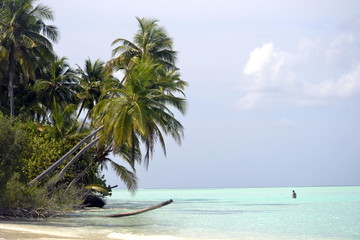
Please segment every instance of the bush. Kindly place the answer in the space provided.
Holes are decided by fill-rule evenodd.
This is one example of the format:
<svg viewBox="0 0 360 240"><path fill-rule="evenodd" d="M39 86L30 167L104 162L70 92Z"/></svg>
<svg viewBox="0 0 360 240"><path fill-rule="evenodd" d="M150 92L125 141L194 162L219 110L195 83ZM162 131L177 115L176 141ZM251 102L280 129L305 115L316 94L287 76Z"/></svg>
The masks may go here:
<svg viewBox="0 0 360 240"><path fill-rule="evenodd" d="M16 119L12 119L5 117L0 114L0 196L3 195L3 191L6 184L11 177L14 172L20 172L22 167L21 160L23 155L25 151L25 147L28 140L26 131L22 130L16 126L20 123Z"/></svg>
<svg viewBox="0 0 360 240"><path fill-rule="evenodd" d="M39 174L55 162L70 145L66 146L62 141L52 138L48 131L38 130L38 124L31 122L21 122L17 119L5 117L0 114L0 215L16 217L45 217L70 210L81 204L84 198L84 190L73 188L66 192L66 197L64 197L65 189L61 184L52 185L49 177L43 182L41 186L28 186L27 184L31 179ZM73 175L77 174L70 170L69 174Z"/></svg>
<svg viewBox="0 0 360 240"><path fill-rule="evenodd" d="M46 186L45 187L31 186L31 187L19 181L19 174L16 173L11 177L6 186L4 194L0 200L0 215L11 217L22 217L20 218L29 217L36 218L41 217L46 218L46 217L59 215L74 209L74 206L80 206L85 196L86 191L74 188L68 191L65 191L64 187L58 187L50 189Z"/></svg>
<svg viewBox="0 0 360 240"><path fill-rule="evenodd" d="M72 166L61 181L55 184L51 179L66 163L60 166L57 170L41 181L38 186L28 186L27 183L49 167L70 149L73 147L78 140L74 138L56 139L52 133L50 126L41 126L36 123L28 121L21 122L17 119L5 117L0 114L0 215L19 217L45 217L65 212L81 204L85 197L85 190L74 187L67 191L65 190L68 184L82 171L89 165L93 158L94 150L92 149L81 156L77 163ZM82 180L79 185L82 186L93 183L97 183L106 186L104 179L99 177L98 168L95 166Z"/></svg>

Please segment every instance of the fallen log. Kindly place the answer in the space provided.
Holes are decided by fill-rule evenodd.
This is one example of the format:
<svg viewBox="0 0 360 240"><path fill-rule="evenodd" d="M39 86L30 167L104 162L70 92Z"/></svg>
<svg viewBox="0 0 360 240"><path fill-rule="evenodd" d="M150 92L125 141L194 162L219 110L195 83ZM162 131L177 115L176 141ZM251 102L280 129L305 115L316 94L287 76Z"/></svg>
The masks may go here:
<svg viewBox="0 0 360 240"><path fill-rule="evenodd" d="M173 201L171 198L170 200L163 202L159 204L154 205L146 208L130 212L125 213L113 214L107 215L104 217L122 217L135 215L150 211L167 205L173 202Z"/></svg>

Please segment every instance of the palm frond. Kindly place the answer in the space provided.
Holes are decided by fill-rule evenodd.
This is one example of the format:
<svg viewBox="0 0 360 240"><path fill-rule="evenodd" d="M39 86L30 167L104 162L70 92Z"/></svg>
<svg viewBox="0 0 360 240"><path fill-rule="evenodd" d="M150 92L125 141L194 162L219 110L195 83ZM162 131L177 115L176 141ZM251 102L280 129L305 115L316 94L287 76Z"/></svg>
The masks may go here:
<svg viewBox="0 0 360 240"><path fill-rule="evenodd" d="M128 190L134 193L137 189L137 178L135 174L127 169L123 166L120 165L113 161L110 161L112 167L117 175L125 184Z"/></svg>
<svg viewBox="0 0 360 240"><path fill-rule="evenodd" d="M91 184L84 187L86 189L93 190L100 193L104 196L106 196L110 195L109 191L102 186L103 185L95 184Z"/></svg>

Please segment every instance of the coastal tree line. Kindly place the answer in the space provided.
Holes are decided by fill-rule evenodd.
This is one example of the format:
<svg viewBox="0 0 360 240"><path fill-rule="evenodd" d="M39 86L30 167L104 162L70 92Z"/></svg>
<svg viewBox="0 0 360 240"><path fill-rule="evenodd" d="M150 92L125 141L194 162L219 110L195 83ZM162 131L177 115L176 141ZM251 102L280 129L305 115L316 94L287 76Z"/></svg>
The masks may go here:
<svg viewBox="0 0 360 240"><path fill-rule="evenodd" d="M183 126L175 117L174 110L184 114L186 109L186 100L184 92L187 83L181 79L176 62L176 53L173 49L173 41L155 19L137 18L138 30L131 40L120 38L113 40L112 58L106 61L86 59L83 65L70 66L66 57L57 55L52 48L57 41L59 33L57 27L46 23L53 20L54 14L50 8L33 0L2 0L0 6L0 214L16 214L8 209L17 209L24 215L24 208L33 215L42 214L50 209L48 205L62 206L62 195L76 192L70 200L70 206L81 200L88 188L102 189L103 193L111 190L101 175L101 170L111 166L130 191L135 191L137 187L136 166L143 164L148 165L154 153L155 146L158 142L166 155L165 135L169 135L179 144L183 136ZM111 153L119 155L125 164L119 164L110 158Z"/></svg>

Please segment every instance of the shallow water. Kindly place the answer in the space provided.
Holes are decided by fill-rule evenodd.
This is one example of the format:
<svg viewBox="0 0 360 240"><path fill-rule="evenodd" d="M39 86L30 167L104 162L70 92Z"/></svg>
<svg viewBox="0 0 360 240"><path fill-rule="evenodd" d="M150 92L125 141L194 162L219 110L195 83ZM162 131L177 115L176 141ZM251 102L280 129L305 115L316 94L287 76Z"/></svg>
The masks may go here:
<svg viewBox="0 0 360 240"><path fill-rule="evenodd" d="M231 188L217 189L161 189L139 190L134 197L124 190L115 190L112 197L107 199L107 204L105 208L96 210L73 213L65 217L38 221L22 221L0 222L4 225L60 234L67 234L75 237L89 239L162 239L177 239L181 238L190 239L271 239L312 239L316 240L327 239L340 239L347 240L360 239L360 187L304 187L295 189L298 195L297 199L291 199L292 189L288 188ZM162 208L139 215L121 218L107 218L102 216L109 214L131 211L164 201L173 198L173 203Z"/></svg>

